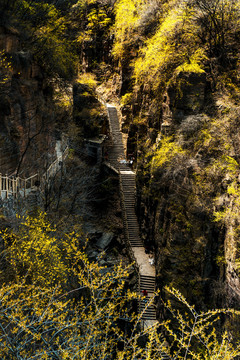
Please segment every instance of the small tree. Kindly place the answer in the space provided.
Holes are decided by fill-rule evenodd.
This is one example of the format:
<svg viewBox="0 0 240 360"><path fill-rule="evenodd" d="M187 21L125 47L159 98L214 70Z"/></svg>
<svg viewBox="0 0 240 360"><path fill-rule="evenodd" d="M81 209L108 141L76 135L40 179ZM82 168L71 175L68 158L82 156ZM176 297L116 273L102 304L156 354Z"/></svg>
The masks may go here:
<svg viewBox="0 0 240 360"><path fill-rule="evenodd" d="M206 46L209 47L209 53L210 57L220 57L223 63L226 59L226 56L233 52L233 40L234 40L240 15L239 6L240 5L239 0L193 0L189 2L192 3L194 8L194 15L200 25L200 31L199 35Z"/></svg>

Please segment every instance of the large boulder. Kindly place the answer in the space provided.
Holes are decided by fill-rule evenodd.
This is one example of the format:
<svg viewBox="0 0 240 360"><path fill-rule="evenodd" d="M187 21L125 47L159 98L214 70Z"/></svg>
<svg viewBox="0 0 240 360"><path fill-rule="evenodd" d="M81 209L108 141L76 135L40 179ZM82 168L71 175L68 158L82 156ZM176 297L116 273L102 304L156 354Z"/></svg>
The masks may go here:
<svg viewBox="0 0 240 360"><path fill-rule="evenodd" d="M110 244L114 236L115 235L111 232L107 233L103 233L103 234L98 240L96 245L100 248L103 249L107 248Z"/></svg>

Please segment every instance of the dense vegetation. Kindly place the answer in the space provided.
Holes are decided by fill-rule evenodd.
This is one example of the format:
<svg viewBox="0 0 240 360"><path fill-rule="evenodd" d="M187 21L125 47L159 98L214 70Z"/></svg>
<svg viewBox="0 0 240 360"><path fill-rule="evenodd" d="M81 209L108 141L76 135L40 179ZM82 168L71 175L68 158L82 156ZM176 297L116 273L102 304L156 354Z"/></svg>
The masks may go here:
<svg viewBox="0 0 240 360"><path fill-rule="evenodd" d="M1 286L0 323L0 354L2 359L112 359L166 359L168 355L172 359L235 359L240 353L229 341L227 331L221 337L216 331L213 324L218 321L221 313L238 315L238 313L229 310L209 311L205 313L198 313L177 290L165 288L172 299L165 304L169 319L157 324L147 330L142 330L140 325L143 314L134 314L133 307L140 295L127 289L126 283L131 265L125 268L120 262L111 268L100 265L101 257L97 262L89 260L86 254L87 243L81 235L73 232L65 234L61 233L51 226L44 215L40 214L37 218L18 218L15 225L16 231L6 230L1 233L5 249L1 254L1 280L6 283ZM185 313L181 314L176 309L176 300L180 301L185 308ZM154 301L153 297L146 303L146 307Z"/></svg>
<svg viewBox="0 0 240 360"><path fill-rule="evenodd" d="M8 31L14 31L19 38L24 52L29 52L41 67L45 77L59 90L59 84L66 88L75 81L75 89L81 88L87 104L74 109L75 125L72 132L81 136L97 135L101 111L89 105L89 100L94 98L97 84L101 85L101 93L112 100L119 98L124 121L123 128L128 134L128 153L135 153L138 184L138 205L143 237L155 244L160 287L166 299L166 303L160 299L158 304L166 321L145 333L140 328L141 315L134 316L138 294L127 291L126 280L130 271L120 266L113 267L110 273L97 262L88 260L84 236L79 234L60 232L50 226L43 215L36 219L18 219L13 231L2 233L1 276L1 285L0 340L0 353L2 359L165 359L167 354L173 359L235 359L240 354L234 341L240 337L234 327L237 311L223 310L225 317L218 319L220 311L206 311L206 307L225 306L233 301L225 294L224 285L234 271L236 282L239 278L239 218L240 196L239 173L239 62L240 0L71 0L67 1L15 0L0 0L0 25ZM11 81L12 68L18 60L13 54L2 51L0 55L0 81L1 89ZM196 304L196 311L178 291L163 287L167 285L177 287L185 296ZM178 300L186 309L186 313L179 311ZM172 295L174 299L173 305L167 302ZM60 101L60 107L64 108L66 104Z"/></svg>

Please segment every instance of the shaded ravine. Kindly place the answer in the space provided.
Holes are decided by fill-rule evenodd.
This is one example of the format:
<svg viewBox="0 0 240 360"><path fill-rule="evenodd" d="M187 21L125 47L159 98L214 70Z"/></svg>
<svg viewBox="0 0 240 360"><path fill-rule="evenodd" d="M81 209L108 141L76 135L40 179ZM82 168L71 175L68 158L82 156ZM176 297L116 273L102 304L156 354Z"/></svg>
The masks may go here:
<svg viewBox="0 0 240 360"><path fill-rule="evenodd" d="M154 325L157 322L156 317L156 309L154 304L148 305L147 306L148 300L153 294L155 290L155 283L156 275L155 266L150 264L150 256L145 251L144 245L140 237L139 231L139 227L135 210L135 193L136 185L135 172L130 169L127 165L124 150L123 140L116 108L112 105L106 104L108 112L110 131L112 139L112 146L109 152L109 156L108 160L110 164L119 174L121 198L126 244L132 256L135 260L139 278L139 293L146 289L147 295L139 303L139 312L144 312L142 317L144 324L144 328Z"/></svg>

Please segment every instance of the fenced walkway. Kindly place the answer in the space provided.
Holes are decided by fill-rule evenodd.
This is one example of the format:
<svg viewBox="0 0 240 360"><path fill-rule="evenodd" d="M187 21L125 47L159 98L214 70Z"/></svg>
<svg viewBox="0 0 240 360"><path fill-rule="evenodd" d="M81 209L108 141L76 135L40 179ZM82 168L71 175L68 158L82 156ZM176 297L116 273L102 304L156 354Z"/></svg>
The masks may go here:
<svg viewBox="0 0 240 360"><path fill-rule="evenodd" d="M16 198L20 196L25 197L30 194L34 190L40 187L40 189L48 183L49 179L55 175L61 168L62 164L68 153L68 146L66 146L63 152L57 154L57 157L50 165L40 178L39 174L35 174L27 178L22 178L18 176L11 176L5 175L5 176L0 173L0 199L5 200L12 196Z"/></svg>
<svg viewBox="0 0 240 360"><path fill-rule="evenodd" d="M125 237L127 242L128 249L135 260L139 278L139 293L146 289L148 299L152 296L155 290L155 281L156 277L155 266L150 264L151 258L145 251L144 245L139 234L139 227L135 210L135 198L136 186L135 173L129 167L126 160L123 143L122 135L120 128L118 116L116 108L114 106L107 104L108 113L112 140L112 146L108 157L110 165L119 173L121 198L124 226ZM146 306L146 300L144 297L139 303L139 311L144 311L143 318L144 324L144 328L154 325L157 322L155 305Z"/></svg>

